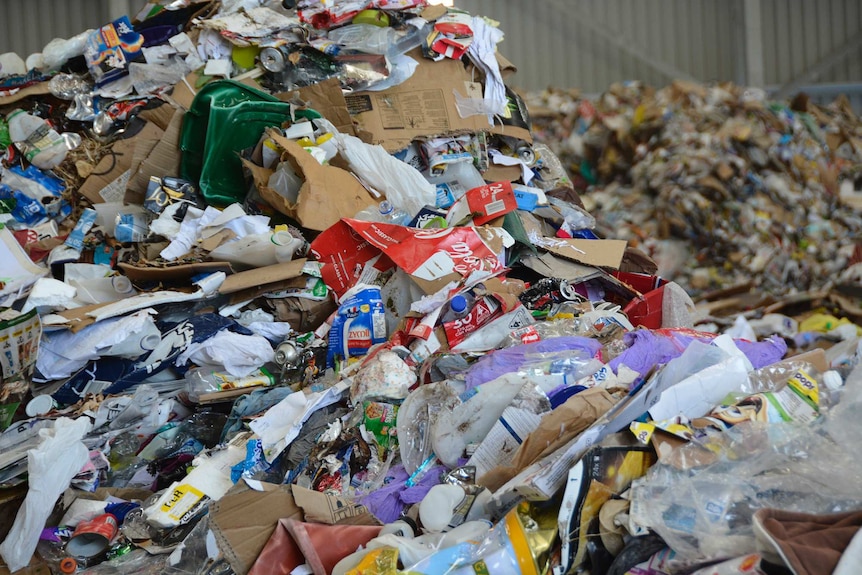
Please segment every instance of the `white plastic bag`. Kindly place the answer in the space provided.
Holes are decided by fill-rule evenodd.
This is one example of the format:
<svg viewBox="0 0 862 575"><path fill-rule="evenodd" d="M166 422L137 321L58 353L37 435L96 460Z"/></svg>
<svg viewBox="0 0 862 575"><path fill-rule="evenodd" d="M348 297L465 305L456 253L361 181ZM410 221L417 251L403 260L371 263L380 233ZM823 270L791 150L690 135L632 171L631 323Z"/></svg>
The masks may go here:
<svg viewBox="0 0 862 575"><path fill-rule="evenodd" d="M380 145L370 145L355 137L339 133L332 124L325 121L318 120L314 121L324 126L326 130L334 134L334 139L341 155L348 163L351 169L366 186L383 193L392 204L408 212L411 216L415 216L424 206L436 204L436 187L428 182L420 172L410 165L399 160L391 155Z"/></svg>
<svg viewBox="0 0 862 575"><path fill-rule="evenodd" d="M29 491L10 531L0 547L0 554L12 573L28 565L32 557L47 519L61 493L69 487L72 479L89 460L89 451L81 440L90 428L89 418L82 417L75 420L64 418L57 419L53 428L40 430L41 442L37 448L28 452Z"/></svg>
<svg viewBox="0 0 862 575"><path fill-rule="evenodd" d="M274 352L271 345L264 337L256 335L244 335L222 330L212 337L199 343L192 343L177 359L176 365L184 365L190 361L201 367L210 367L217 370L224 371L237 378L247 376L264 364L274 360Z"/></svg>

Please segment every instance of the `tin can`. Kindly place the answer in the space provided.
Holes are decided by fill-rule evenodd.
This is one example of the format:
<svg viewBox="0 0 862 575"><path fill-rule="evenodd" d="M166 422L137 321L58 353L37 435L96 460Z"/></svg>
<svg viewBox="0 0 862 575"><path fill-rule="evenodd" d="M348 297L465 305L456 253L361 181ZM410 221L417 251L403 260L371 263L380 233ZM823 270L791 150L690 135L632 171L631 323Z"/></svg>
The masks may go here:
<svg viewBox="0 0 862 575"><path fill-rule="evenodd" d="M106 513L96 517L92 520L79 523L66 546L66 551L70 556L87 560L96 558L106 553L111 541L116 535L118 531L118 522L114 515Z"/></svg>

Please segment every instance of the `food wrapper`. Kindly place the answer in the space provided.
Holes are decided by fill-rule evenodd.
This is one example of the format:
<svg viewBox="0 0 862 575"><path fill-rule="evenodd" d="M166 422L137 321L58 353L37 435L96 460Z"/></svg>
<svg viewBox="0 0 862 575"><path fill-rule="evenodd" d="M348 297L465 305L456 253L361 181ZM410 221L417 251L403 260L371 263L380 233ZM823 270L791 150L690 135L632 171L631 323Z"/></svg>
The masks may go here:
<svg viewBox="0 0 862 575"><path fill-rule="evenodd" d="M398 549L386 547L373 550L362 558L362 559L356 567L347 571L345 575L398 575Z"/></svg>
<svg viewBox="0 0 862 575"><path fill-rule="evenodd" d="M552 547L557 535L557 528L554 518L556 508L523 502L511 510L481 541L469 541L443 549L424 559L415 565L404 570L405 575L435 575L439 573L454 575L474 575L478 573L490 575L544 575L550 573Z"/></svg>
<svg viewBox="0 0 862 575"><path fill-rule="evenodd" d="M387 403L372 401L363 401L364 421L365 429L372 434L377 444L382 451L397 448L398 442L396 428L396 418L399 406Z"/></svg>

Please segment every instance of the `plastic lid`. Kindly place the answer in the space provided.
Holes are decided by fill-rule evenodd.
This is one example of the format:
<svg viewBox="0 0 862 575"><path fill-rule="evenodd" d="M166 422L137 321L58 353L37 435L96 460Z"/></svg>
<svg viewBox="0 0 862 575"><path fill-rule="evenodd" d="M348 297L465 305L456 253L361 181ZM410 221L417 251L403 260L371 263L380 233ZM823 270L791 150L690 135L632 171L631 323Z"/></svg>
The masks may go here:
<svg viewBox="0 0 862 575"><path fill-rule="evenodd" d="M379 210L380 214L389 214L394 210L394 206L388 200L384 200L379 203Z"/></svg>
<svg viewBox="0 0 862 575"><path fill-rule="evenodd" d="M450 303L450 307L454 313L463 313L467 308L467 301L465 297L461 295L456 295L451 299Z"/></svg>
<svg viewBox="0 0 862 575"><path fill-rule="evenodd" d="M77 569L77 562L72 557L66 557L62 559L59 565L60 572L66 574L74 573Z"/></svg>
<svg viewBox="0 0 862 575"><path fill-rule="evenodd" d="M827 388L834 391L842 388L844 383L840 373L834 370L829 370L823 373L823 382Z"/></svg>

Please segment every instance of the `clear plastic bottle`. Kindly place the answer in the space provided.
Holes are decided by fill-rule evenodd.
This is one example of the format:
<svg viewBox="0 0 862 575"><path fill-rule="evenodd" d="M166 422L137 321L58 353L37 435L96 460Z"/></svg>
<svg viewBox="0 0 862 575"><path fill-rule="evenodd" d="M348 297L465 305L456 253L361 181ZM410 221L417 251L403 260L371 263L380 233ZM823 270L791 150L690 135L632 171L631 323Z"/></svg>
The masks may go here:
<svg viewBox="0 0 862 575"><path fill-rule="evenodd" d="M141 446L140 441L135 433L126 431L122 433L109 441L110 451L108 458L112 471L116 472L123 469L132 463Z"/></svg>
<svg viewBox="0 0 862 575"><path fill-rule="evenodd" d="M445 208L450 206L471 189L485 185L485 181L480 173L471 162L455 162L447 165L446 170L439 176L426 175L426 179L437 187L437 207Z"/></svg>
<svg viewBox="0 0 862 575"><path fill-rule="evenodd" d="M376 206L370 206L360 211L355 217L355 219L374 222L402 225L406 225L411 218L410 214L403 210L395 206L387 200L383 200Z"/></svg>
<svg viewBox="0 0 862 575"><path fill-rule="evenodd" d="M474 304L474 297L469 293L454 295L449 302L449 309L443 314L442 323L446 323L460 319L468 315Z"/></svg>
<svg viewBox="0 0 862 575"><path fill-rule="evenodd" d="M68 150L64 138L43 119L29 114L20 109L16 109L7 116L10 137L31 164L41 169L51 169L59 165L66 157Z"/></svg>

